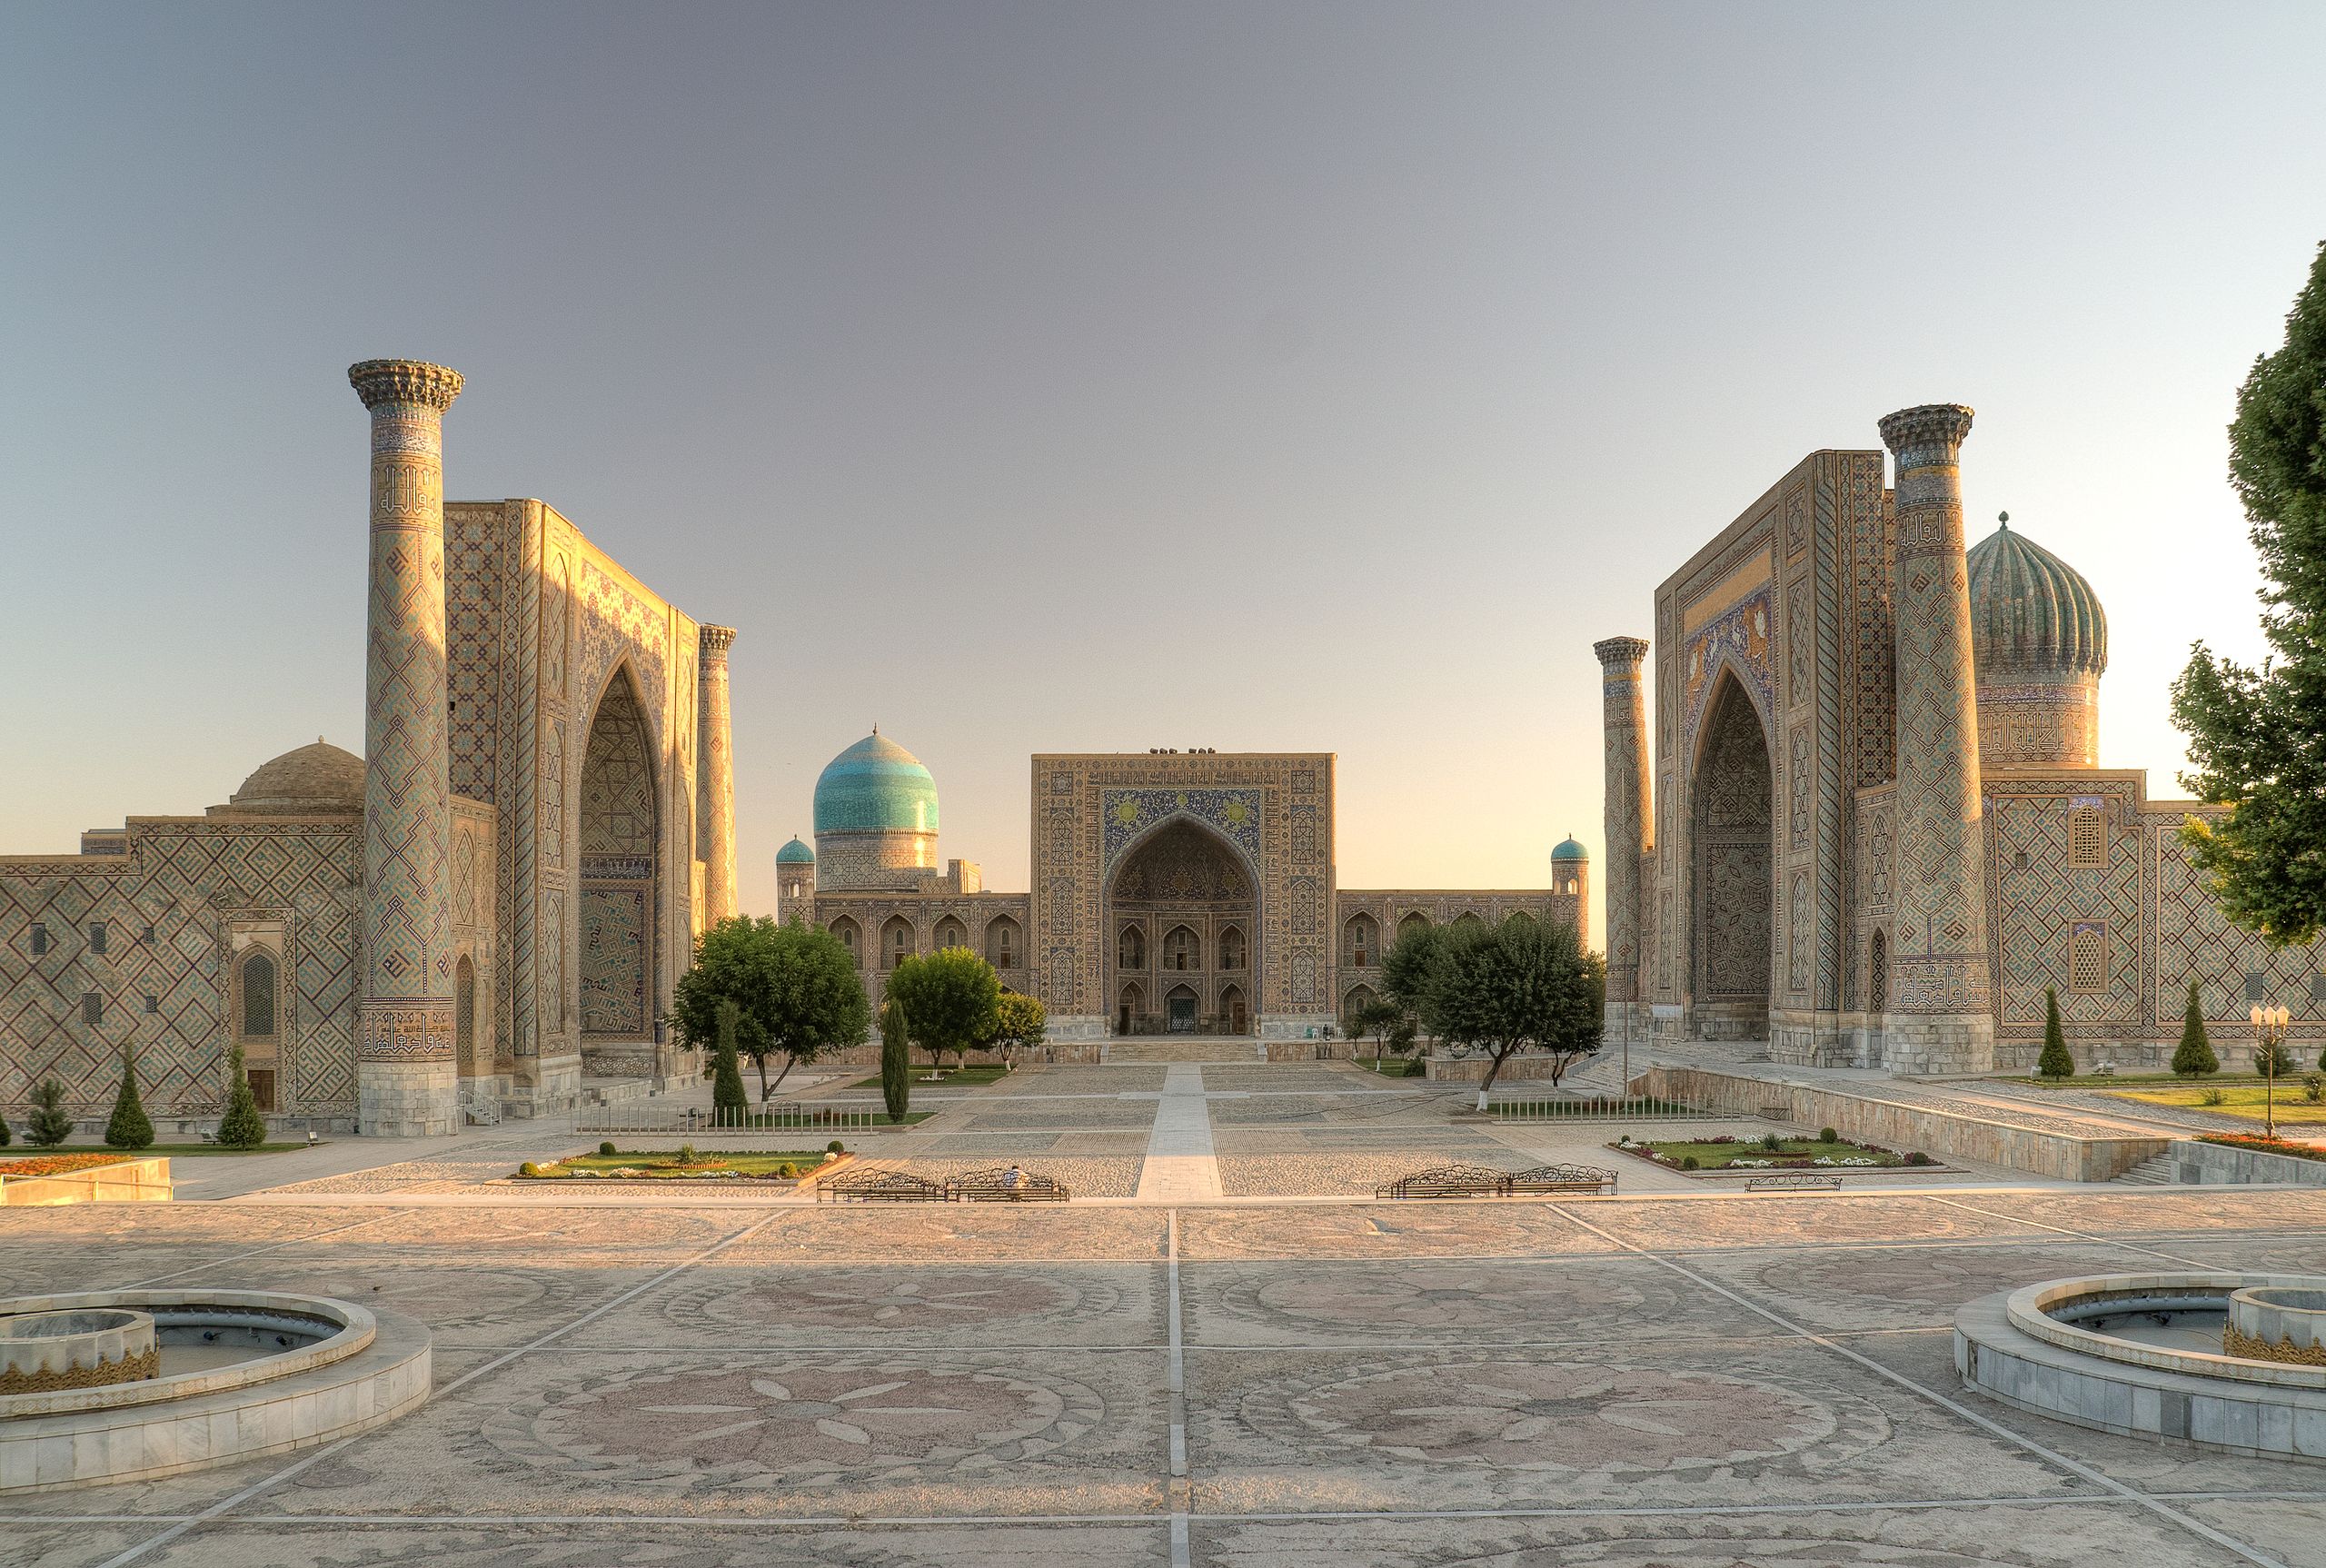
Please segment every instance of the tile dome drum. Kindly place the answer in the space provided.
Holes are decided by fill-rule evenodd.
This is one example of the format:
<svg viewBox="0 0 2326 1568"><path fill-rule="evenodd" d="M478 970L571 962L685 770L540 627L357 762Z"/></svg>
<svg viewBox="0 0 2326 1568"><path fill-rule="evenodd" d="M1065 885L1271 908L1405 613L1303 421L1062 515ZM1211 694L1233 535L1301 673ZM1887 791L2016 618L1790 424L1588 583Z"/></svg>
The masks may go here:
<svg viewBox="0 0 2326 1568"><path fill-rule="evenodd" d="M2108 659L2105 613L2087 580L2063 561L2005 524L1966 552L1981 755L1985 763L2097 766L2097 684Z"/></svg>
<svg viewBox="0 0 2326 1568"><path fill-rule="evenodd" d="M816 858L813 849L795 836L779 849L776 858L778 865L795 864L813 864Z"/></svg>

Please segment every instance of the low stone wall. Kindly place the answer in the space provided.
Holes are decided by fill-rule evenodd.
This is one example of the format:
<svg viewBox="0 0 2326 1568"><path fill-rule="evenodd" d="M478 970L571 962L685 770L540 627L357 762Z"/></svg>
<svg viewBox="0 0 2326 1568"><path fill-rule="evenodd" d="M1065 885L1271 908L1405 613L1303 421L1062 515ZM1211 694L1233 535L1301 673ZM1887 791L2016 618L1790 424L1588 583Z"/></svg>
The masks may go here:
<svg viewBox="0 0 2326 1568"><path fill-rule="evenodd" d="M1908 1103L1888 1101L1816 1087L1682 1067L1653 1067L1635 1079L1630 1092L1735 1115L1769 1116L1803 1127L1832 1126L1843 1136L1894 1148L2062 1179L2089 1182L2108 1181L2173 1146L2167 1136L2074 1135Z"/></svg>
<svg viewBox="0 0 2326 1568"><path fill-rule="evenodd" d="M1426 1077L1432 1081L1474 1084L1483 1082L1492 1062L1485 1056L1460 1057L1432 1056L1426 1059ZM1523 1081L1546 1081L1551 1077L1551 1060L1542 1057L1516 1056L1506 1062L1496 1078L1497 1085Z"/></svg>
<svg viewBox="0 0 2326 1568"><path fill-rule="evenodd" d="M173 1187L167 1157L144 1157L52 1176L24 1177L0 1177L0 1206L42 1206L98 1202L171 1202Z"/></svg>
<svg viewBox="0 0 2326 1568"><path fill-rule="evenodd" d="M2326 1162L2322 1162L2190 1139L2172 1142L2167 1152L2173 1161L2175 1181L2193 1185L2230 1185L2272 1184L2326 1186Z"/></svg>

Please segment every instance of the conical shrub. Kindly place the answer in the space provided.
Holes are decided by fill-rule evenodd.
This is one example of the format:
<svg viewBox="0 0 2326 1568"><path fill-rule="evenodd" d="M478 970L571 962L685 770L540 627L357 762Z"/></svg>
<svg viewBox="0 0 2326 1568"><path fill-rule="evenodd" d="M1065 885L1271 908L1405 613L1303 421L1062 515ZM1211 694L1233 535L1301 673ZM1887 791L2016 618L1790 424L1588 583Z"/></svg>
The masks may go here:
<svg viewBox="0 0 2326 1568"><path fill-rule="evenodd" d="M718 1004L713 1092L714 1126L741 1127L749 1116L749 1099L741 1071L737 1040L741 1019L741 1007L730 997Z"/></svg>
<svg viewBox="0 0 2326 1568"><path fill-rule="evenodd" d="M142 1108L136 1080L131 1047L125 1042L123 1048L123 1077L105 1134L105 1143L110 1147L127 1150L149 1148L155 1139L151 1121Z"/></svg>
<svg viewBox="0 0 2326 1568"><path fill-rule="evenodd" d="M2065 1043L2057 1003L2055 988L2046 987L2046 1015L2044 1040L2038 1065L2038 1076L2047 1078L2066 1078L2073 1076L2075 1071L2074 1060Z"/></svg>
<svg viewBox="0 0 2326 1568"><path fill-rule="evenodd" d="M59 1080L51 1077L39 1084L34 1092L32 1114L28 1119L27 1136L35 1146L51 1147L63 1143L74 1131L74 1118L64 1106L64 1087Z"/></svg>
<svg viewBox="0 0 2326 1568"><path fill-rule="evenodd" d="M2182 1037L2171 1063L2172 1071L2178 1075L2190 1077L2209 1075L2219 1071L2219 1060L2210 1043L2202 1015L2198 980L2189 982Z"/></svg>
<svg viewBox="0 0 2326 1568"><path fill-rule="evenodd" d="M222 1146L244 1149L256 1148L266 1143L267 1126L257 1107L245 1073L244 1049L237 1044L231 1049L231 1087L218 1133L218 1141Z"/></svg>

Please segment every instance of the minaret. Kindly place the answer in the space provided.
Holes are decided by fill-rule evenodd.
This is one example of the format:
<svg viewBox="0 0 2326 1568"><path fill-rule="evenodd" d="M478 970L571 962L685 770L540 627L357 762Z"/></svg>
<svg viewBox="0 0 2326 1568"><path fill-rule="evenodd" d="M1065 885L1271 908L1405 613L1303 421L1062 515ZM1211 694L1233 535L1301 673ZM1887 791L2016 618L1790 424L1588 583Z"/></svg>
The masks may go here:
<svg viewBox="0 0 2326 1568"><path fill-rule="evenodd" d="M362 968L357 997L358 1129L365 1135L410 1136L450 1135L459 1125L451 923L450 811L441 415L462 389L462 377L450 369L418 362L389 360L355 363L348 377L372 416Z"/></svg>
<svg viewBox="0 0 2326 1568"><path fill-rule="evenodd" d="M1904 410L1880 421L1881 434L1895 459L1896 576L1894 597L1896 709L1895 886L1886 1063L1894 1072L1984 1072L1994 1066L1974 665L1958 458L1973 417L1968 407L1943 403Z"/></svg>
<svg viewBox="0 0 2326 1568"><path fill-rule="evenodd" d="M1616 637L1595 643L1594 651L1603 665L1605 877L1607 1025L1613 1031L1639 1027L1639 1006L1645 997L1639 981L1645 958L1640 943L1641 873L1650 809L1647 734L1641 668L1649 642L1634 637Z"/></svg>
<svg viewBox="0 0 2326 1568"><path fill-rule="evenodd" d="M705 624L700 628L699 705L700 855L706 866L705 891L706 918L713 923L738 914L736 850L728 651L737 633L732 628Z"/></svg>

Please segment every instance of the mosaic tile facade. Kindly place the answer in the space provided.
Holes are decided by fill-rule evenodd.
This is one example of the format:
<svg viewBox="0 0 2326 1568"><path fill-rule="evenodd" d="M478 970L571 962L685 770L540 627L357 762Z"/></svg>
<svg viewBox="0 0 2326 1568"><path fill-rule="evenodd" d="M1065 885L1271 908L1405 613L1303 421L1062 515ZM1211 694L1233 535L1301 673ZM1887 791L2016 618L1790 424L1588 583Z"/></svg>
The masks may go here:
<svg viewBox="0 0 2326 1568"><path fill-rule="evenodd" d="M1595 642L1593 650L1601 662L1605 743L1604 866L1607 997L1611 1008L1620 1008L1643 998L1641 966L1646 948L1643 942L1642 872L1650 813L1649 760L1642 663L1651 646L1642 639L1621 637Z"/></svg>

